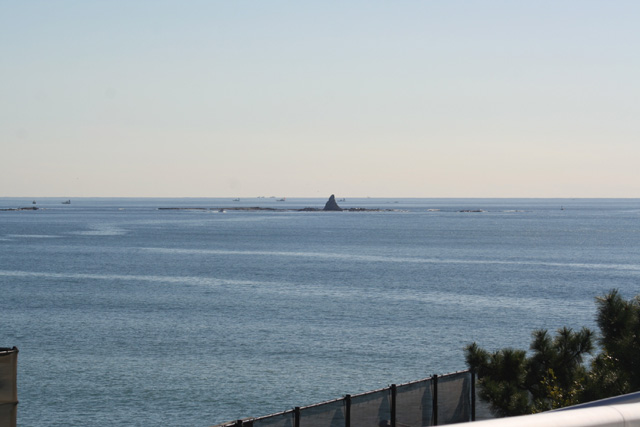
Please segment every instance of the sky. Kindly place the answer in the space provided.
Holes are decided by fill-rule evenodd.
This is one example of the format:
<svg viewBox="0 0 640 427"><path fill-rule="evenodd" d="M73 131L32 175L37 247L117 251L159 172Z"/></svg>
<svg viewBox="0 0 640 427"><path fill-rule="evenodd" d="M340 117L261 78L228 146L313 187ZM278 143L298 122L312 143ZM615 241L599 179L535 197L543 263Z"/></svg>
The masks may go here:
<svg viewBox="0 0 640 427"><path fill-rule="evenodd" d="M390 0L345 1L193 0L26 1L0 0L0 197L325 197L331 194L346 197L640 197L640 3L636 1L549 0L526 1Z"/></svg>

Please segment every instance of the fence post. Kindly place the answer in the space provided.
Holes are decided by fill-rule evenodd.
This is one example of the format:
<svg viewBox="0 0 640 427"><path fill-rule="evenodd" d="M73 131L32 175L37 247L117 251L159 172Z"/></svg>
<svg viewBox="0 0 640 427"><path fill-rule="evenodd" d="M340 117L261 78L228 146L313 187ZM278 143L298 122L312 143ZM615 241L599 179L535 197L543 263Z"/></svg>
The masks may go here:
<svg viewBox="0 0 640 427"><path fill-rule="evenodd" d="M433 425L438 425L438 375L433 374L432 378L433 388L433 396L432 411Z"/></svg>
<svg viewBox="0 0 640 427"><path fill-rule="evenodd" d="M15 427L17 424L17 407L18 403L17 384L17 364L18 348L14 346L11 348L0 347L0 425L8 427Z"/></svg>
<svg viewBox="0 0 640 427"><path fill-rule="evenodd" d="M397 405L396 407L397 388L396 384L392 384L391 387L391 427L396 427L396 418L397 414L396 411Z"/></svg>
<svg viewBox="0 0 640 427"><path fill-rule="evenodd" d="M475 371L476 370L472 369L470 370L471 376L471 421L475 421L476 417L476 389L475 391L476 383L476 378Z"/></svg>
<svg viewBox="0 0 640 427"><path fill-rule="evenodd" d="M345 411L345 427L350 427L351 425L351 396L352 395L348 394L344 398L346 406Z"/></svg>
<svg viewBox="0 0 640 427"><path fill-rule="evenodd" d="M300 427L300 407L295 407L294 410L294 426L296 427Z"/></svg>

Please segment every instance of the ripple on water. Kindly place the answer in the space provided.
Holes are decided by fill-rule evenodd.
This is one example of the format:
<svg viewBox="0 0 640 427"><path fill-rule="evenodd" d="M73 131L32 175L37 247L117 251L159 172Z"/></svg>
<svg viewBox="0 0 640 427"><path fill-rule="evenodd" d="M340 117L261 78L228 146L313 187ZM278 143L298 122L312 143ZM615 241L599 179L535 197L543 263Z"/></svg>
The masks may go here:
<svg viewBox="0 0 640 427"><path fill-rule="evenodd" d="M51 235L31 234L10 234L6 236L10 238L11 239L6 239L7 240L23 238L30 239L40 239L57 238L62 236L55 235Z"/></svg>
<svg viewBox="0 0 640 427"><path fill-rule="evenodd" d="M127 234L127 230L121 228L114 225L104 224L94 224L90 226L90 230L81 231L73 233L74 234L86 236L119 236Z"/></svg>

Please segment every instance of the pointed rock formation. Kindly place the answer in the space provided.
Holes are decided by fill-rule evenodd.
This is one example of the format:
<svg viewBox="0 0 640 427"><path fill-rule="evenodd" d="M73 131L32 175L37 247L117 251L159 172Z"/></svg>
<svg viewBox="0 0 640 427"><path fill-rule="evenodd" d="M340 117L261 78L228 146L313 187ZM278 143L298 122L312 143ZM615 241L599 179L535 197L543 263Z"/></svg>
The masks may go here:
<svg viewBox="0 0 640 427"><path fill-rule="evenodd" d="M332 194L329 199L326 203L324 209L322 210L327 211L342 211L343 209L339 207L335 199L335 196Z"/></svg>

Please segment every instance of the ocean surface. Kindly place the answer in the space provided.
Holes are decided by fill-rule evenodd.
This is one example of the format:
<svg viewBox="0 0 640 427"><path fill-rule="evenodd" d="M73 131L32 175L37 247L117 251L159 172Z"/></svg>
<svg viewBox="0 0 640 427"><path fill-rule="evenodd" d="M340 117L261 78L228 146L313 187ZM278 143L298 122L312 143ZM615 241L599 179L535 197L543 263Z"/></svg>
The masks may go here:
<svg viewBox="0 0 640 427"><path fill-rule="evenodd" d="M208 210L158 210L162 207L209 208L261 206L284 209L323 207L326 199L194 199L71 199L37 199L37 211L0 211L0 347L18 346L18 426L69 426L142 425L205 426L249 416L259 416L386 386L465 369L463 347L474 341L491 350L506 347L527 348L534 328L595 327L595 298L616 287L627 298L640 293L640 199L346 199L340 206L389 209L377 212L324 212ZM32 199L0 198L0 209L32 206Z"/></svg>

